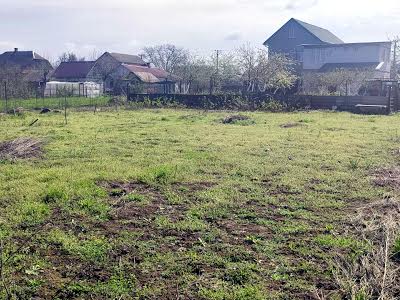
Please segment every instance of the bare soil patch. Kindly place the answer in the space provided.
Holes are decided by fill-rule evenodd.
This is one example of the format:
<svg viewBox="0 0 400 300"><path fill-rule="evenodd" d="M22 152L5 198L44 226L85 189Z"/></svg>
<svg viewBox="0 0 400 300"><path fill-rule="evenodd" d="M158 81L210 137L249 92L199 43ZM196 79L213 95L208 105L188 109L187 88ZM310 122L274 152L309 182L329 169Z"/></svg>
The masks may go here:
<svg viewBox="0 0 400 300"><path fill-rule="evenodd" d="M43 141L39 139L35 138L27 137L18 138L10 141L0 142L0 159L4 159L11 160L20 159L37 158L42 156L43 152Z"/></svg>

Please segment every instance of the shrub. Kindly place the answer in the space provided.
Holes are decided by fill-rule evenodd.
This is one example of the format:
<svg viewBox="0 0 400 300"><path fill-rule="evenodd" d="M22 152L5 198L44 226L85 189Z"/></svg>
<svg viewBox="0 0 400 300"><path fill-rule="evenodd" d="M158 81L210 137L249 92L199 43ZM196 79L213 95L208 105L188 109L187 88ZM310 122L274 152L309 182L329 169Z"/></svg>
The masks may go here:
<svg viewBox="0 0 400 300"><path fill-rule="evenodd" d="M286 105L285 105L278 101L272 99L272 100L264 102L261 105L261 110L265 111L274 112L281 112L285 110L287 108Z"/></svg>

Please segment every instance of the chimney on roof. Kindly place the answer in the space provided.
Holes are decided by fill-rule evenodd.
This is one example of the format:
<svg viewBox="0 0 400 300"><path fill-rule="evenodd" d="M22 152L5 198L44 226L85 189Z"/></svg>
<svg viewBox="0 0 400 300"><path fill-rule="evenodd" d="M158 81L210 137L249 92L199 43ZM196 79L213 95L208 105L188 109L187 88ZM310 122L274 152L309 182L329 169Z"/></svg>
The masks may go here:
<svg viewBox="0 0 400 300"><path fill-rule="evenodd" d="M14 52L18 52L18 48L14 48Z"/></svg>

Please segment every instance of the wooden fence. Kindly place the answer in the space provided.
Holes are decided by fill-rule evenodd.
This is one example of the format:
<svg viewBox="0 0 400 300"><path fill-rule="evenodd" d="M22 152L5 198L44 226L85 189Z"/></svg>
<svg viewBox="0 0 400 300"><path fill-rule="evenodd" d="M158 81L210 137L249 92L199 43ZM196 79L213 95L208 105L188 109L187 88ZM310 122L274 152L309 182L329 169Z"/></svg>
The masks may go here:
<svg viewBox="0 0 400 300"><path fill-rule="evenodd" d="M353 111L358 106L380 106L383 108L389 108L389 98L381 96L310 96L307 95L303 96L298 96L304 98L304 101L308 103L314 109L336 109L348 111Z"/></svg>

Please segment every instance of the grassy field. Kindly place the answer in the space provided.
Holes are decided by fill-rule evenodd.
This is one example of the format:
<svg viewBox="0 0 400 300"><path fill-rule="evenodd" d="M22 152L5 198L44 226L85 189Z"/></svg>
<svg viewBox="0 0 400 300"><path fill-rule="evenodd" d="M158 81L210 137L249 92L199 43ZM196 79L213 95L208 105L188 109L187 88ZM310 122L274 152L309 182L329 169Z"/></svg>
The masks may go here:
<svg viewBox="0 0 400 300"><path fill-rule="evenodd" d="M1 262L0 295L23 299L312 299L318 291L330 291L332 299L340 299L332 273L336 253L358 256L367 248L355 232L348 231L346 223L360 205L380 199L392 192L371 183L371 172L378 167L397 165L400 136L400 115L386 116L367 116L329 112L279 113L246 113L252 120L226 125L220 121L230 112L206 112L191 110L121 110L96 113L69 111L68 125L64 125L63 114L26 113L22 116L0 116L0 139L4 141L22 137L35 137L45 141L43 157L34 159L0 161L0 220ZM33 126L28 126L36 117L40 120Z"/></svg>
<svg viewBox="0 0 400 300"><path fill-rule="evenodd" d="M42 98L38 98L24 99L9 99L7 102L4 98L0 100L0 112L9 111L20 108L29 109L39 109L43 108L58 109L63 109L65 105L65 99L62 97ZM99 97L95 98L77 97L68 97L66 103L67 101L67 107L97 106L106 106L111 97Z"/></svg>

